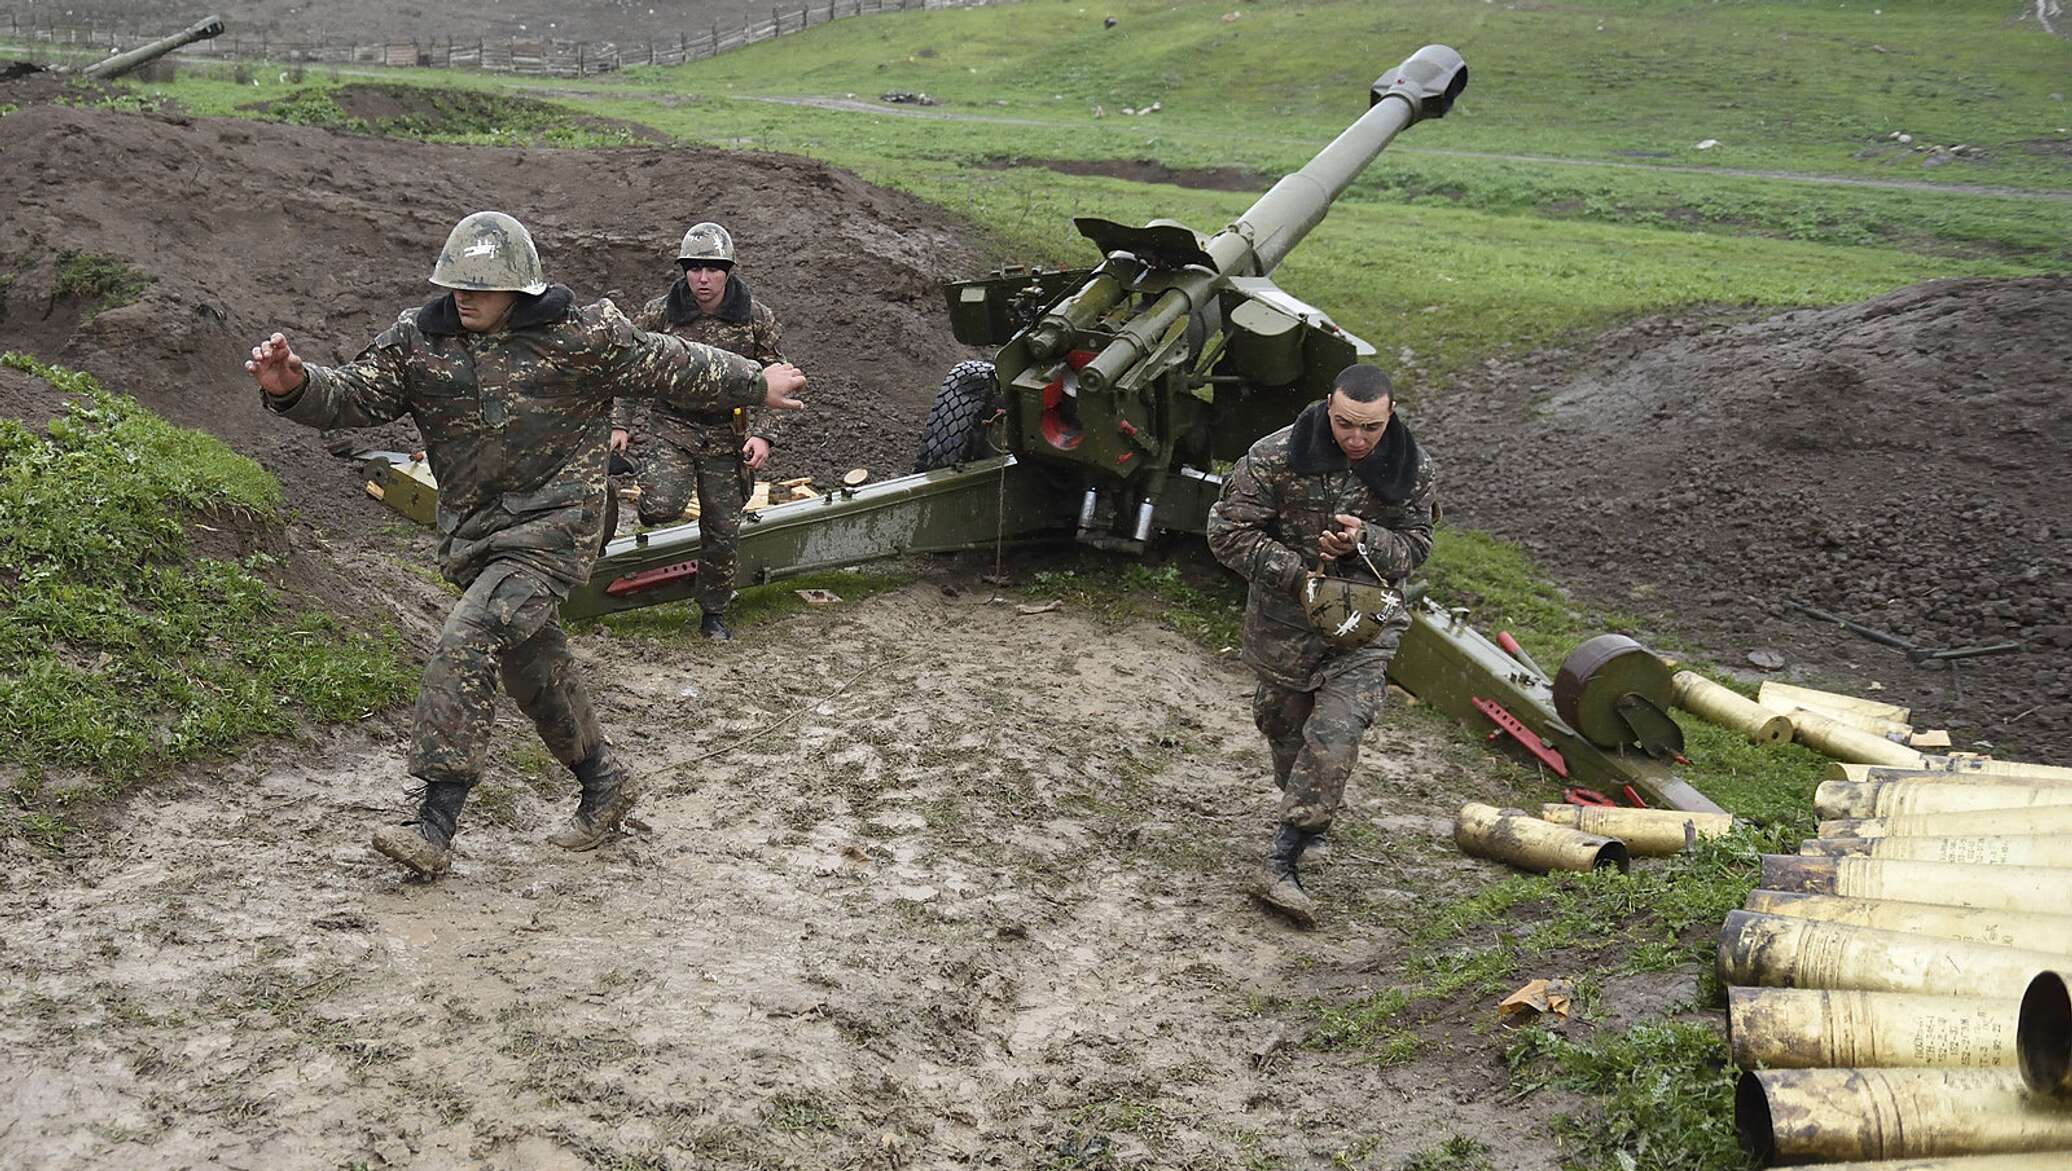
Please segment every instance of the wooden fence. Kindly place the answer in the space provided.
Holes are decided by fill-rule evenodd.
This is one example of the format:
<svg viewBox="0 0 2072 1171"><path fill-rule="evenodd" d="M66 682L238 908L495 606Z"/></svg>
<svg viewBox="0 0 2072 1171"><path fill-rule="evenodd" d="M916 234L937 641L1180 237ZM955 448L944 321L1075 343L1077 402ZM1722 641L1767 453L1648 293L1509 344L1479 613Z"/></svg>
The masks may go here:
<svg viewBox="0 0 2072 1171"><path fill-rule="evenodd" d="M631 66L675 66L845 18L888 12L984 6L990 0L829 0L825 5L808 4L796 9L773 6L770 19L723 31L718 23L666 37L624 43L510 38L316 42L229 33L182 47L173 55L180 59L469 69L526 74L577 76L608 72ZM94 25L74 27L29 24L12 13L6 18L7 42L14 46L103 56L146 44L179 29Z"/></svg>

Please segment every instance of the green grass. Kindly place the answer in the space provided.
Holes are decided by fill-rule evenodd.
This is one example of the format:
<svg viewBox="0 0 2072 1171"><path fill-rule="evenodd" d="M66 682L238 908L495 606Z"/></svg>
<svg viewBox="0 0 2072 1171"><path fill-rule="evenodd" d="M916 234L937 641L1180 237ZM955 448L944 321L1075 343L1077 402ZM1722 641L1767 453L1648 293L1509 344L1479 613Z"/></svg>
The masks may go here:
<svg viewBox="0 0 2072 1171"><path fill-rule="evenodd" d="M1540 1028L1526 1029L1506 1055L1521 1091L1552 1084L1597 1098L1603 1107L1580 1116L1564 1116L1555 1122L1570 1166L1626 1171L1748 1171L1758 1165L1737 1147L1731 1126L1736 1078L1724 1036L1712 1026L1686 1021L1639 1024L1623 1033L1580 1043Z"/></svg>
<svg viewBox="0 0 2072 1171"><path fill-rule="evenodd" d="M1067 567L1046 569L1033 574L1025 591L1034 600L1059 599L1097 612L1111 620L1149 619L1182 634L1212 653L1226 652L1239 646L1244 591L1243 582L1228 574L1188 578L1177 564L1151 566L1137 560L1082 553Z"/></svg>
<svg viewBox="0 0 2072 1171"><path fill-rule="evenodd" d="M572 120L575 111L563 104L502 92L457 88L383 84L356 80L353 86L416 108L400 114L369 119L351 116L337 103L335 86L320 84L298 87L279 97L251 103L249 91L216 95L216 103L242 98L230 111L263 120L330 128L345 132L478 145L545 145L576 148L623 146L636 141L628 130L581 124Z"/></svg>
<svg viewBox="0 0 2072 1171"><path fill-rule="evenodd" d="M49 845L63 839L62 808L84 797L110 795L138 777L172 763L219 754L256 736L291 732L299 719L342 723L403 700L413 692L412 673L394 639L353 632L326 614L289 612L265 576L273 560L260 552L233 562L191 553L191 525L204 518L216 529L262 531L279 523L280 488L270 475L211 437L170 425L126 397L108 393L89 377L10 352L0 362L44 378L75 399L43 436L10 419L0 422L0 608L0 760L13 765L22 832ZM68 783L46 793L45 782L56 772Z"/></svg>
<svg viewBox="0 0 2072 1171"><path fill-rule="evenodd" d="M88 315L134 303L155 278L133 268L121 257L106 254L66 251L58 253L52 289L53 298L76 299L87 303Z"/></svg>

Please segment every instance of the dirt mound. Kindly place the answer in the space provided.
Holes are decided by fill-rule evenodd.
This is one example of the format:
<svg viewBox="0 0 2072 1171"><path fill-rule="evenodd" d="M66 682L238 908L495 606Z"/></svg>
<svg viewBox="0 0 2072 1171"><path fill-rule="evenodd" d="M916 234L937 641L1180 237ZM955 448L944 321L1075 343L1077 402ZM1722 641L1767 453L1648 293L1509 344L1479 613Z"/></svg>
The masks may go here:
<svg viewBox="0 0 2072 1171"><path fill-rule="evenodd" d="M397 137L448 135L495 136L496 141L532 145L592 145L571 139L578 136L615 135L623 144L671 142L667 136L647 126L625 120L574 113L561 105L522 96L404 85L356 84L330 90L302 89L281 98L240 107L282 121Z"/></svg>
<svg viewBox="0 0 2072 1171"><path fill-rule="evenodd" d="M810 474L823 483L860 462L878 471L905 470L940 376L967 352L951 338L937 283L978 265L964 225L915 199L875 188L845 172L800 158L677 148L597 151L458 147L346 135L322 129L40 105L0 118L0 150L13 174L43 176L0 207L0 299L0 345L89 371L176 421L216 434L277 472L304 515L330 528L388 523L392 515L360 498L354 470L326 452L317 433L265 416L239 365L254 340L279 328L315 361L348 360L404 307L424 302L431 257L454 220L488 206L515 212L533 229L552 278L635 309L673 278L673 246L687 222L708 216L728 223L744 255L743 274L783 318L787 351L813 376L812 413L792 425L770 471L776 478ZM121 257L150 279L135 302L97 311L93 297L60 293L64 255ZM360 443L396 447L416 441L408 422L354 437Z"/></svg>
<svg viewBox="0 0 2072 1171"><path fill-rule="evenodd" d="M1523 542L1558 579L1610 609L1675 615L1668 625L1734 667L1759 646L1781 650L1800 672L1861 687L1875 679L1924 718L2001 750L2072 757L2072 531L2072 488L2061 475L2072 452L2072 279L1936 280L1854 305L1742 321L1723 315L1647 320L1576 347L1492 365L1417 414L1443 466L1452 516ZM1804 616L1793 600L1933 648L2025 640L2030 652L1934 668Z"/></svg>

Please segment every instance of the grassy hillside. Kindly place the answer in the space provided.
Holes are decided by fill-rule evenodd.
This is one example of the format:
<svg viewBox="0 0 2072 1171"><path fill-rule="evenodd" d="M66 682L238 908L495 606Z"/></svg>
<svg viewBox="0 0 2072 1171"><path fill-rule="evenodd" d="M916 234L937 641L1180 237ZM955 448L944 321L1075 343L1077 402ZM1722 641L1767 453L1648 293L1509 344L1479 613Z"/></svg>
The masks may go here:
<svg viewBox="0 0 2072 1171"><path fill-rule="evenodd" d="M1850 301L1933 276L2061 271L2072 265L2072 141L2062 91L2072 46L2007 20L2002 2L1820 7L1802 3L1580 4L1554 10L1475 3L1127 3L1101 8L1034 0L1017 5L851 19L698 64L555 87L551 99L583 112L632 120L688 141L815 155L965 213L997 234L1001 257L1062 264L1092 259L1068 225L1077 213L1132 221L1167 214L1211 230L1248 205L1255 191L1202 191L1054 172L1041 161L1153 159L1170 167L1246 167L1261 191L1359 115L1377 73L1428 40L1455 44L1471 63L1469 94L1449 118L1412 128L1365 174L1279 277L1392 356L1410 352L1412 381L1436 381L1492 352L1541 344L1643 314L1710 302L1768 307ZM278 76L255 85L191 77L161 91L198 112L226 112L283 94ZM458 141L544 141L531 100L502 124L479 102L470 118L411 132ZM896 114L799 103L872 101L892 90L925 91L943 104ZM501 91L534 86L522 79L402 71L397 80ZM325 101L287 102L280 116L321 121ZM295 87L311 91L358 79L311 73ZM1122 115L1157 100L1158 114ZM1962 155L1914 146L1966 146Z"/></svg>

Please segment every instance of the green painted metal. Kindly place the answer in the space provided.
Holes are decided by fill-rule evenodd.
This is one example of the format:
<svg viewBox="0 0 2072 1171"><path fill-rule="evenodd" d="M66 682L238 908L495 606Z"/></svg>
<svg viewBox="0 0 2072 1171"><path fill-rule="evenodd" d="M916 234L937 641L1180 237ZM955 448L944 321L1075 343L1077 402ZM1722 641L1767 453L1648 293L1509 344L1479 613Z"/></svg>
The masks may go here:
<svg viewBox="0 0 2072 1171"><path fill-rule="evenodd" d="M745 515L736 554L742 583L754 583L909 554L952 552L1072 537L1073 503L1040 469L1003 456L966 465L828 492L822 496ZM692 523L614 539L597 563L590 581L563 602L562 617L574 619L688 598L694 591L693 567L702 538L698 524Z"/></svg>

